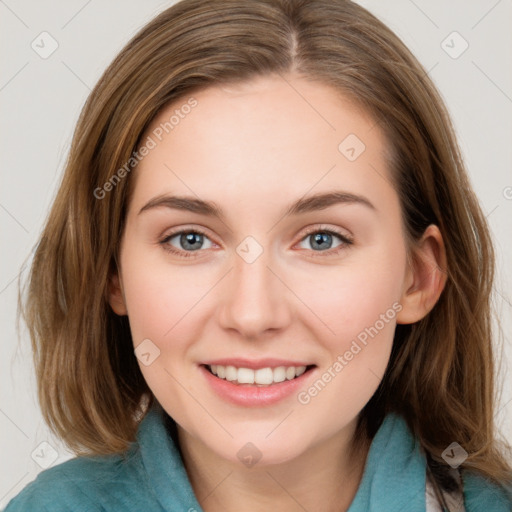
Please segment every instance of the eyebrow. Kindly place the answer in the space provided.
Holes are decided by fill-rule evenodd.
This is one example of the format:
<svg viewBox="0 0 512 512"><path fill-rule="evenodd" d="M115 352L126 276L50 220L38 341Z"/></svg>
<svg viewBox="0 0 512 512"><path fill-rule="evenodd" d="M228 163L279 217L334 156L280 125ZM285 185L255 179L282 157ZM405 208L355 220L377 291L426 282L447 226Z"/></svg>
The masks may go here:
<svg viewBox="0 0 512 512"><path fill-rule="evenodd" d="M326 193L320 193L304 198L299 199L287 207L282 215L282 217L307 213L325 209L338 204L355 204L362 205L376 212L376 208L367 198L363 196L343 191L333 191ZM217 218L222 221L225 221L225 216L221 208L214 201L205 201L195 197L181 196L161 195L152 199L140 209L139 214L150 209L161 207L165 207L173 209L182 210Z"/></svg>

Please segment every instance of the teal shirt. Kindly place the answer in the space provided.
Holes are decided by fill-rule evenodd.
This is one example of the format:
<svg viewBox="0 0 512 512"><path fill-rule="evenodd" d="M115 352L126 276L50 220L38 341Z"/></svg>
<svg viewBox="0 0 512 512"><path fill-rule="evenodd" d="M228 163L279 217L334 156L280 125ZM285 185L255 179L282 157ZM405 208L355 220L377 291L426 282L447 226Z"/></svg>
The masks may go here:
<svg viewBox="0 0 512 512"><path fill-rule="evenodd" d="M131 512L203 512L192 488L178 451L166 427L161 408L153 407L139 425L137 440L124 455L77 457L43 471L13 499L9 503L4 512L34 512L38 511L59 512ZM388 413L372 441L361 482L348 512L426 512L425 490L426 460L418 441L411 435L404 418ZM466 512L512 512L512 488L509 494L478 476L462 473Z"/></svg>

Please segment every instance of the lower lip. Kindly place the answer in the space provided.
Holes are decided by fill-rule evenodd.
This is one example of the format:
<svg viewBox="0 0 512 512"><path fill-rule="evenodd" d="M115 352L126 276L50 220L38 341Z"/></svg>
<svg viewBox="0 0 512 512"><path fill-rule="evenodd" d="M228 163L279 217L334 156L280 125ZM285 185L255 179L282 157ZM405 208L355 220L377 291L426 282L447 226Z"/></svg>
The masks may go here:
<svg viewBox="0 0 512 512"><path fill-rule="evenodd" d="M274 404L284 399L297 392L300 387L304 385L305 381L315 369L314 367L306 371L302 375L291 380L287 380L267 386L261 386L245 384L234 384L230 381L216 377L202 364L200 368L210 386L220 397L236 405L250 407L265 406Z"/></svg>

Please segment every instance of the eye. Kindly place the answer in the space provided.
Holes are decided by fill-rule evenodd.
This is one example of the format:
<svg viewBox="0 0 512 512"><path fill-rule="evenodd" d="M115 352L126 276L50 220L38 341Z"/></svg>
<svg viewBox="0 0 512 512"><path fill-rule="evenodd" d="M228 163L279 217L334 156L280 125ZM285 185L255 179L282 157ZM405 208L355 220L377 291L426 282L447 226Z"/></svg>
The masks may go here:
<svg viewBox="0 0 512 512"><path fill-rule="evenodd" d="M163 246L164 250L182 257L195 257L198 252L202 249L208 249L212 247L212 242L203 230L195 229L184 229L166 235L159 243ZM307 240L311 240L312 252L312 256L325 256L338 254L349 246L353 244L352 238L330 229L324 229L320 227L315 227L308 230L305 236L301 240L300 244ZM333 249L331 248L333 237L337 238L341 242ZM209 241L210 245L205 247L204 244L205 239Z"/></svg>
<svg viewBox="0 0 512 512"><path fill-rule="evenodd" d="M199 251L202 247L205 237L208 241L209 239L206 234L200 230L194 229L195 230L190 229L188 230L183 230L169 234L164 239L160 241L160 244L169 252L185 257L195 257L193 253ZM176 239L176 243L181 246L176 249L172 242L173 239ZM207 249L212 247L206 247Z"/></svg>
<svg viewBox="0 0 512 512"><path fill-rule="evenodd" d="M314 227L307 232L305 237L302 238L301 242L309 240L310 241L313 253L312 256L316 257L325 254L317 254L320 253L328 253L328 255L336 255L349 246L353 244L353 239L345 235L333 230ZM333 237L337 238L342 242L332 250L331 248Z"/></svg>

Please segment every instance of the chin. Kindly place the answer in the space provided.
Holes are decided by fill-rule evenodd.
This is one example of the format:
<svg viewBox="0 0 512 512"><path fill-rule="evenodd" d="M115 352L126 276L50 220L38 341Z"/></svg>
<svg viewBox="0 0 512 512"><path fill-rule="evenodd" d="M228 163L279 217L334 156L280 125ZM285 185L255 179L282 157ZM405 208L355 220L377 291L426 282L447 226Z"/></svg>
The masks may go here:
<svg viewBox="0 0 512 512"><path fill-rule="evenodd" d="M308 446L302 433L297 441L284 430L279 435L277 431L272 433L270 437L266 438L271 429L263 434L259 431L253 435L249 429L242 435L229 440L229 448L220 452L216 450L219 456L235 464L251 468L261 468L268 466L283 464L288 462L298 457L307 450Z"/></svg>

